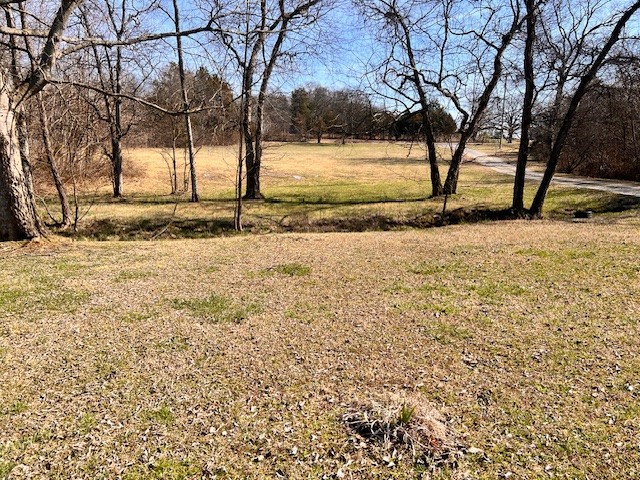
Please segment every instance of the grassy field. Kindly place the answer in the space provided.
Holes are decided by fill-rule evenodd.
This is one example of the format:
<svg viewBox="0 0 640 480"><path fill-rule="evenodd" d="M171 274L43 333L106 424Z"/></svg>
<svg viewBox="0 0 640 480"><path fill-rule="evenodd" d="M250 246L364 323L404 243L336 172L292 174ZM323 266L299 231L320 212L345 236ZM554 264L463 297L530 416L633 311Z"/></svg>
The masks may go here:
<svg viewBox="0 0 640 480"><path fill-rule="evenodd" d="M0 244L0 479L55 478L189 479L193 478L388 479L628 479L640 477L640 223L637 204L616 196L558 188L551 190L547 221L484 222L426 229L410 229L411 219L429 217L442 209L441 201L425 198L426 172L422 151L399 144L270 145L263 184L267 201L248 203L247 221L258 235L227 235L232 211L233 149L217 149L199 152L203 203L195 205L166 194L169 180L159 152L145 149L128 153L137 176L126 180L127 199L115 203L101 190L80 226L80 241L56 236L39 242ZM478 166L464 164L459 194L450 200L449 209L504 208L509 204L511 180ZM596 210L594 218L576 223L569 213L576 208ZM346 228L395 231L334 232ZM143 242L167 228L158 240Z"/></svg>
<svg viewBox="0 0 640 480"><path fill-rule="evenodd" d="M442 211L442 199L431 199L423 148L417 144L381 143L271 144L267 146L262 181L266 201L245 203L245 225L253 232L369 230L396 228L413 225L424 226L432 222L433 215ZM189 196L169 196L170 188L168 171L160 150L138 149L127 152L125 170L136 174L125 178L125 200L116 201L109 197L109 186L85 188L87 193L81 200L81 212L89 211L79 224L79 237L101 239L149 239L161 233L161 237L208 237L232 232L235 150L230 147L204 147L197 156L202 202L196 205L188 202ZM512 179L473 164L464 164L459 184L459 193L448 200L447 210L502 209L511 205ZM575 209L590 209L600 213L616 211L623 213L608 216L607 223L619 217L632 218L638 216L640 201L597 192L556 187L550 191L546 212L549 218L566 218ZM443 148L443 177L450 153ZM527 199L531 198L535 192L533 184L527 191Z"/></svg>
<svg viewBox="0 0 640 480"><path fill-rule="evenodd" d="M640 239L637 226L555 222L506 222L398 232L279 234L211 239L144 242L67 242L2 246L0 266L0 478L405 478L564 478L638 478L640 461L640 330ZM438 411L454 434L449 459L434 466L398 443L390 449L346 427L343 416L358 410L371 412L373 402L392 412L416 408L418 412ZM427 424L433 416L416 413L407 423Z"/></svg>

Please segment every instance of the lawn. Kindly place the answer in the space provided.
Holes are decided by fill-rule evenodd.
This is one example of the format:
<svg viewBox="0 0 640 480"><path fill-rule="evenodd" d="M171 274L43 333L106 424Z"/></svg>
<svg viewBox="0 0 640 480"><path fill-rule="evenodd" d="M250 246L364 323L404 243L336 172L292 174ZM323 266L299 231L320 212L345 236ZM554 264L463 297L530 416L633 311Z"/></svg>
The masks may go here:
<svg viewBox="0 0 640 480"><path fill-rule="evenodd" d="M245 203L244 224L250 232L327 231L393 229L409 226L424 226L433 223L433 216L442 212L443 198L429 199L429 182L423 147L415 144L378 142L341 144L332 142L321 144L268 144L265 154L262 182L265 201ZM108 181L85 187L79 210L84 215L74 236L104 240L197 237L210 237L233 232L234 163L236 154L233 147L202 147L197 156L201 198L200 204L189 203L189 195L171 196L168 171L160 149L136 149L127 151L125 169L125 198L115 202L109 195ZM512 179L471 163L463 164L458 194L448 199L447 211L469 212L474 209L504 209L510 207ZM621 212L607 217L607 223L620 217L633 218L638 216L640 201L593 191L553 187L547 200L546 217L566 219L576 209L590 209L600 213ZM446 162L451 152L444 148L440 150L443 159L442 176L446 175ZM526 194L529 202L535 192L535 185L529 185ZM50 194L47 201L53 206L55 199Z"/></svg>
<svg viewBox="0 0 640 480"><path fill-rule="evenodd" d="M71 242L64 240L2 247L0 302L0 478L420 478L636 478L640 473L640 359L636 353L640 347L640 239L637 226L621 224L614 229L604 225L548 221L491 223L393 232L278 234L209 239L142 242ZM456 439L452 459L432 464L397 444L395 451L349 430L342 417L374 403L392 410L417 408L417 412L437 411Z"/></svg>
<svg viewBox="0 0 640 480"><path fill-rule="evenodd" d="M199 152L202 204L167 195L168 179L158 150L130 150L125 201L112 201L104 187L82 198L83 208L91 207L74 239L55 235L39 242L0 244L0 478L116 478L131 479L244 478L548 479L639 478L640 464L640 224L637 200L564 188L551 189L546 220L467 223L438 228L410 228L414 218L430 218L442 209L442 199L427 199L425 166L419 146L380 144L269 145L264 180L265 201L247 203L246 223L254 234L232 235L233 149L215 148ZM447 209L495 209L508 207L512 180L475 165L464 164L458 194L449 199ZM592 219L573 221L573 209L594 209ZM370 231L338 233L349 228Z"/></svg>

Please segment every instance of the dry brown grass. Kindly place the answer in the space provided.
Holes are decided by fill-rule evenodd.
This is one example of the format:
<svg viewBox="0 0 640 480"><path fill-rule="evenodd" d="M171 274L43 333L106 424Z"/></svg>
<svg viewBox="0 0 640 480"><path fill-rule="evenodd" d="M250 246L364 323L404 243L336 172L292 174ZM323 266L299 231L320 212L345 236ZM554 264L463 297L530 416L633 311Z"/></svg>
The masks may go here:
<svg viewBox="0 0 640 480"><path fill-rule="evenodd" d="M331 141L319 145L312 143L268 143L265 150L264 175L264 183L267 189L283 185L299 184L303 185L312 183L314 179L358 181L376 181L411 178L416 181L422 181L427 173L421 161L424 157L423 147L406 143L373 142L369 143L348 143L344 145ZM232 146L226 147L202 147L197 154L198 169L201 177L200 185L204 195L216 195L218 189L233 189L235 175L236 149ZM127 189L130 194L157 194L168 189L168 171L160 149L134 149L127 152L128 157L147 173L145 177L134 183Z"/></svg>
<svg viewBox="0 0 640 480"><path fill-rule="evenodd" d="M442 198L429 199L428 171L422 146L384 142L339 144L333 142L322 144L268 144L264 160L262 183L266 201L245 203L244 225L252 232L381 230L430 225L442 209ZM169 196L169 175L160 150L138 149L127 152L127 165L138 173L133 178L125 176L125 200L110 199L108 185L97 191L91 188L81 200L81 212L89 211L80 223L77 236L102 240L117 239L150 239L161 233L163 238L210 237L232 232L235 152L234 147L203 147L197 157L202 201L198 204L189 203L188 196ZM464 164L459 184L459 194L448 199L447 209L467 212L476 209L505 209L510 205L513 179L478 165ZM592 210L599 214L615 211L623 213L605 216L606 223L638 218L638 200L614 196L599 192L553 187L548 198L546 212L550 218L568 218L573 210ZM444 176L449 152L444 147L441 151L443 159L442 172ZM529 185L526 192L527 202L533 197L535 186Z"/></svg>
<svg viewBox="0 0 640 480"><path fill-rule="evenodd" d="M417 478L608 478L638 478L640 461L640 369L638 320L640 316L640 231L633 225L510 222L415 231L344 234L296 234L156 242L53 243L2 246L0 265L0 478ZM407 455L391 458L345 427L341 417L354 406L382 398L435 407L470 450L456 468L431 472Z"/></svg>

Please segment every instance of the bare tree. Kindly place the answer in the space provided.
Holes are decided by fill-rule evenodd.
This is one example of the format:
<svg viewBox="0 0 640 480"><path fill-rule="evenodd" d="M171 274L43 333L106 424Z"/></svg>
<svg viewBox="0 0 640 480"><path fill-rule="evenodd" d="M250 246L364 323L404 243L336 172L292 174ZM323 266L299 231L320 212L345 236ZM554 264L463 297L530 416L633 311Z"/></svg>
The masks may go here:
<svg viewBox="0 0 640 480"><path fill-rule="evenodd" d="M194 144L190 110L190 106L186 83L183 46L182 42L180 20L180 14L178 0L172 0L173 10L173 22L175 27L176 37L176 51L178 62L181 95L183 104L183 109L185 128L187 139L187 147L189 162L191 186L191 201L195 203L199 201L196 167L195 148Z"/></svg>
<svg viewBox="0 0 640 480"><path fill-rule="evenodd" d="M50 170L58 196L61 208L61 212L62 216L58 226L65 227L70 226L71 220L71 211L67 194L67 190L63 181L61 173L58 167L58 159L53 147L51 138L49 117L45 105L42 92L38 92L36 99L37 106L41 130L42 140L46 160Z"/></svg>
<svg viewBox="0 0 640 480"><path fill-rule="evenodd" d="M620 36L629 20L640 8L640 1L630 2L619 14L612 29L608 33L589 67L581 77L571 96L565 113L562 117L556 134L553 140L551 151L543 177L530 208L530 214L535 217L541 216L544 203L551 181L555 173L561 153L570 130L577 109L588 88L593 81L614 46L619 41Z"/></svg>
<svg viewBox="0 0 640 480"><path fill-rule="evenodd" d="M34 67L30 67L22 74L5 66L0 69L0 240L14 240L35 238L44 234L44 229L37 215L29 163L26 150L26 132L21 132L19 117L23 114L24 102L42 90L58 56L61 38L70 16L81 0L60 0L54 13L49 18L41 20L47 27L42 33L45 39L37 52L37 59ZM3 44L12 55L17 55L17 42L14 35L19 35L25 33L9 24L0 31L9 35L9 41Z"/></svg>
<svg viewBox="0 0 640 480"><path fill-rule="evenodd" d="M366 18L382 25L378 32L378 40L388 48L386 57L373 69L379 72L381 82L401 99L406 112L411 112L417 105L421 116L428 162L430 167L431 196L439 196L444 192L440 175L435 137L431 119L431 108L433 103L428 91L430 88L423 73L424 64L420 64L420 59L430 55L429 46L421 41L420 36L425 35L437 11L435 5L428 2L418 3L403 2L396 0L379 0L374 2L362 1L357 2Z"/></svg>
<svg viewBox="0 0 640 480"><path fill-rule="evenodd" d="M80 19L87 37L92 38L97 34L106 39L110 38L116 42L115 46L106 46L92 45L90 50L93 57L93 66L95 70L95 81L102 91L99 97L99 102L93 106L99 114L99 118L108 126L108 140L103 151L112 163L113 196L117 198L123 197L123 141L133 125L134 116L133 109L135 102L129 103L131 111L127 116L124 111L124 98L120 95L127 90L133 95L137 94L147 76L143 62L145 55L140 52L129 51L125 42L135 34L139 34L146 15L153 12L156 7L157 0L141 3L134 3L130 0L103 0L84 5L80 9ZM137 79L127 71L127 67L136 69Z"/></svg>
<svg viewBox="0 0 640 480"><path fill-rule="evenodd" d="M37 28L30 28L25 25L14 25L11 12L17 9L26 11L26 6L17 1L7 1L0 5L9 11L4 24L0 24L0 46L12 60L0 67L0 165L0 240L30 239L43 235L45 230L37 215L28 152L27 130L23 115L25 102L42 90L48 82L76 84L98 93L105 93L105 90L88 82L52 79L52 70L59 57L96 47L113 48L163 40L169 38L180 38L212 31L213 19L208 17L202 24L184 30L178 26L172 31L159 31L144 33L127 39L109 38L99 35L93 37L75 29L68 36L64 35L71 16L84 0L60 0L55 4L43 4L45 10L25 13L27 17L39 19ZM18 61L26 49L20 42L27 38L35 39L32 56L36 59L31 63ZM142 100L126 93L106 92L115 97Z"/></svg>
<svg viewBox="0 0 640 480"><path fill-rule="evenodd" d="M58 196L61 208L61 218L57 225L64 227L70 225L70 210L67 193L59 171L56 158L51 143L51 138L48 117L41 90L39 91L34 100L37 109L46 161L54 183ZM16 38L14 37L10 39L11 46L12 70L14 78L19 78L19 70L17 54L18 47ZM36 68L37 60L29 37L24 37L24 47L28 57L29 64L32 69ZM16 27L13 10L5 5L4 9L7 26L12 28ZM18 3L19 11L20 25L24 28L28 28L28 19L22 2ZM28 165L30 160L26 151L23 154L23 163L27 165L26 173L30 173L30 168ZM21 128L26 132L25 115L20 116Z"/></svg>
<svg viewBox="0 0 640 480"><path fill-rule="evenodd" d="M512 205L513 212L520 217L527 214L533 217L540 217L546 196L580 104L599 73L611 57L612 49L619 41L627 23L640 7L637 2L624 2L616 12L612 3L593 0L574 1L564 0L525 0L526 14L525 42L522 56L525 91L522 106L522 127ZM529 155L530 131L532 127L536 109L540 112L535 118L537 157L548 164L530 209L526 212L523 199L526 167Z"/></svg>
<svg viewBox="0 0 640 480"><path fill-rule="evenodd" d="M275 1L259 0L239 0L234 3L223 2L220 6L216 28L221 40L232 56L241 73L241 90L245 98L241 113L240 127L244 138L244 157L247 169L245 199L261 199L260 176L263 148L263 124L269 83L276 67L285 59L295 56L294 44L302 43L303 33L317 21L329 0L279 0Z"/></svg>
<svg viewBox="0 0 640 480"><path fill-rule="evenodd" d="M439 68L430 83L442 96L450 101L460 115L458 143L455 148L444 185L444 194L456 194L460 168L467 142L473 137L484 114L503 72L504 54L521 26L520 4L518 0L507 2L490 3L481 6L479 11L475 12L478 18L475 22L467 18L460 25L451 23L455 5L452 1L446 3L443 11L444 27L444 36L438 47L440 60ZM457 67L447 68L445 58L453 53L467 59ZM464 97L470 85L462 79L471 72L472 84L470 104L465 105ZM449 38L456 39L451 46Z"/></svg>
<svg viewBox="0 0 640 480"><path fill-rule="evenodd" d="M444 185L438 189L438 175L434 152L429 154L432 174L432 189L436 192L448 194L456 193L460 167L466 145L476 132L502 74L504 56L522 22L518 0L504 1L499 0L474 4L457 0L431 1L391 0L379 0L372 11L371 2L362 2L363 10L372 12L392 28L392 34L388 40L391 47L382 63L383 78L396 80L388 83L397 97L413 99L413 103L421 106L428 127L429 105L434 99L444 101L457 112L459 119L459 139L455 148ZM426 134L432 138L427 127ZM427 139L427 144L435 142Z"/></svg>

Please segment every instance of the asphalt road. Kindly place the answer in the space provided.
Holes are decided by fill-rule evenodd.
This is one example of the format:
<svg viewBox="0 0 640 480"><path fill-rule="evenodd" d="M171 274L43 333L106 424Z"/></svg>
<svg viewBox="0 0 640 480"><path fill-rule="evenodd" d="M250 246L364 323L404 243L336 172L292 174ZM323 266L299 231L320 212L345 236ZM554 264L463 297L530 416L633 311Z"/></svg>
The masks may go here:
<svg viewBox="0 0 640 480"><path fill-rule="evenodd" d="M603 191L628 196L640 197L640 183L636 182L622 181L584 177L569 175L555 175L552 184ZM515 164L510 163L498 157L489 155L479 151L471 149L466 149L465 154L466 158L470 159L474 162L482 165L504 174L515 176L516 169ZM528 171L526 175L527 180L541 181L543 174L539 172L530 172Z"/></svg>

